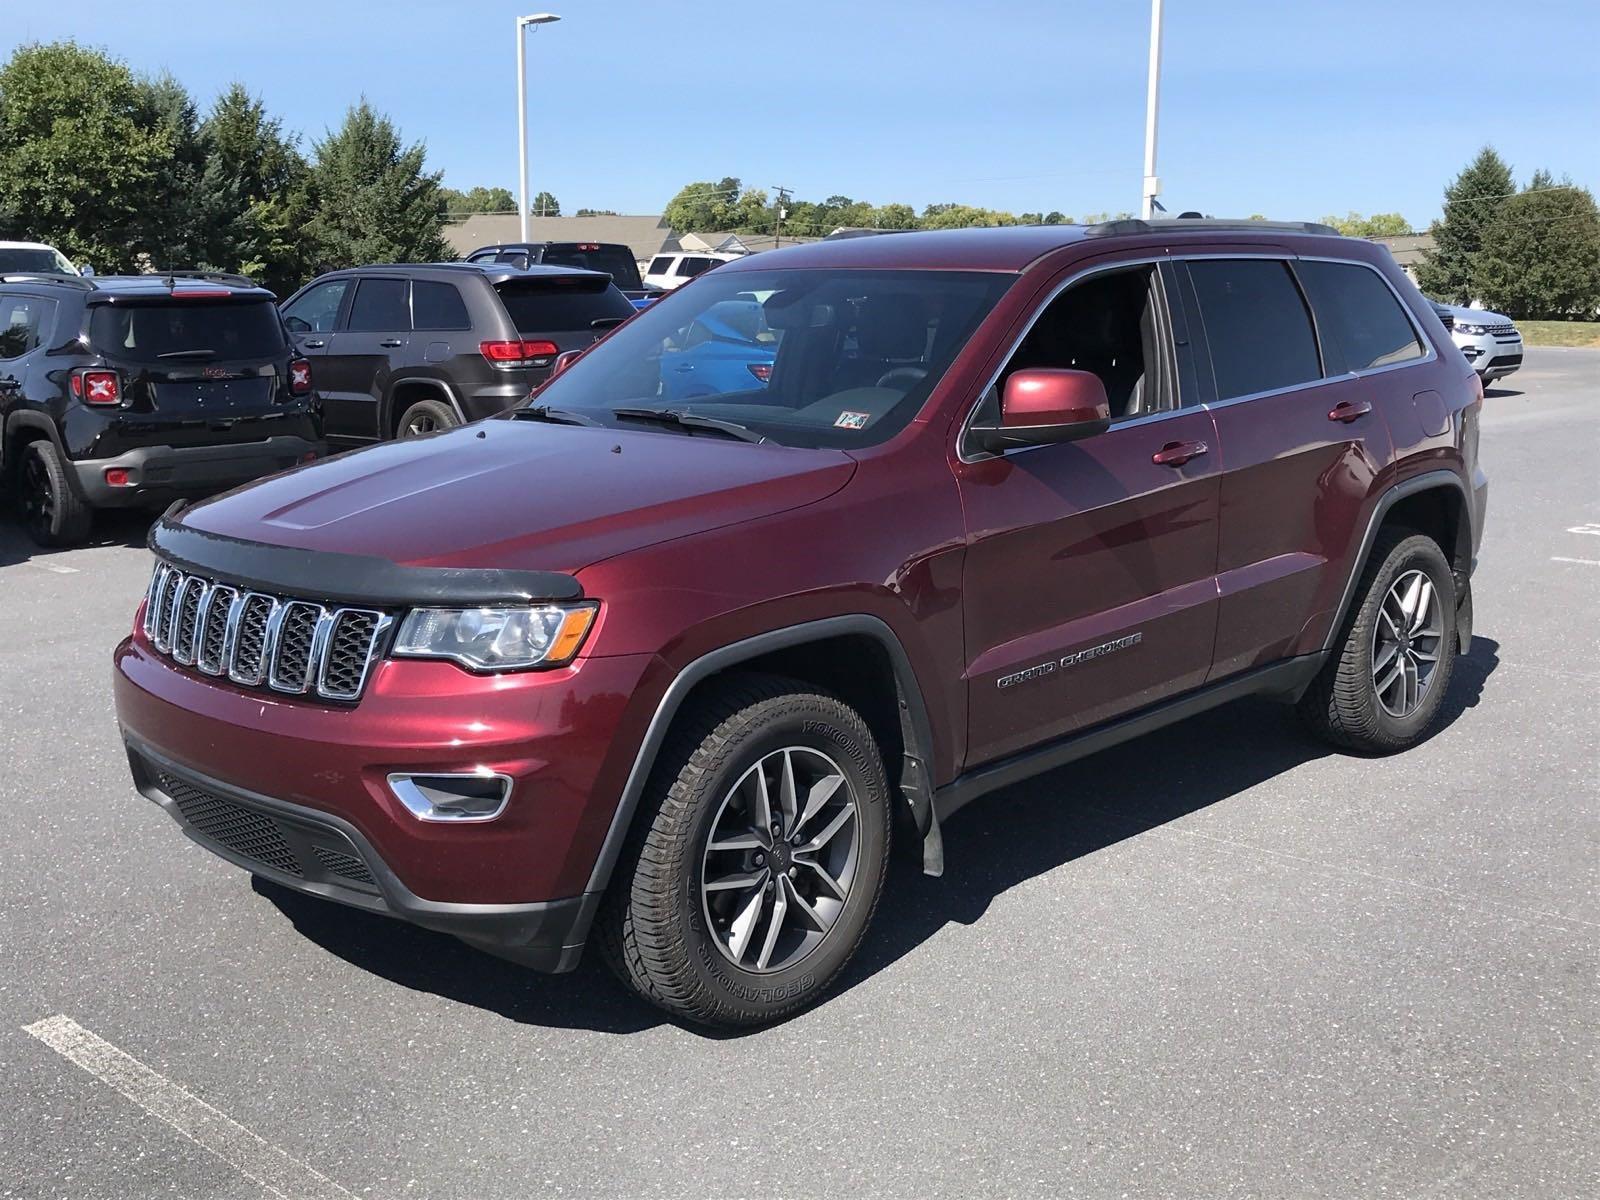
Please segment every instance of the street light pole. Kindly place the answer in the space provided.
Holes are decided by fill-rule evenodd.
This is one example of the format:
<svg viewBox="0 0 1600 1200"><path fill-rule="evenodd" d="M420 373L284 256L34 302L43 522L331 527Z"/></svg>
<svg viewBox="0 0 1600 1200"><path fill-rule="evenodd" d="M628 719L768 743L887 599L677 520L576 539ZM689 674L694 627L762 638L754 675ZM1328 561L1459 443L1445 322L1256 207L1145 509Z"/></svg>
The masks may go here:
<svg viewBox="0 0 1600 1200"><path fill-rule="evenodd" d="M539 13L517 18L516 25L518 83L520 220L520 240L525 243L530 240L529 156L527 115L526 31L528 27L560 21L560 16L548 13Z"/></svg>
<svg viewBox="0 0 1600 1200"><path fill-rule="evenodd" d="M1162 189L1156 173L1157 139L1162 33L1163 0L1152 0L1152 8L1149 61L1142 210L1142 218L1149 219L1155 215L1156 199Z"/></svg>

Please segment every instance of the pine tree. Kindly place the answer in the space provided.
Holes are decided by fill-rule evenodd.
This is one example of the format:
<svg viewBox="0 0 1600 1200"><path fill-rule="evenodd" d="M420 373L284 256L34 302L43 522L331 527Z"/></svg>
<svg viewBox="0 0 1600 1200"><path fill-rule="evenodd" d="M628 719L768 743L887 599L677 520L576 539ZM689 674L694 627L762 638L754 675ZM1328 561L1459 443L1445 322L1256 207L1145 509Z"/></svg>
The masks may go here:
<svg viewBox="0 0 1600 1200"><path fill-rule="evenodd" d="M1563 178L1559 183L1546 171L1538 171L1522 193L1505 201L1487 230L1475 262L1473 289L1491 308L1521 319L1587 319L1600 307L1600 212L1591 193Z"/></svg>
<svg viewBox="0 0 1600 1200"><path fill-rule="evenodd" d="M314 240L318 268L324 270L366 263L442 261L454 256L442 235L446 207L438 172L425 173L425 147L420 143L404 147L394 124L364 101L348 111L344 125L315 146L309 181L316 210L307 230Z"/></svg>
<svg viewBox="0 0 1600 1200"><path fill-rule="evenodd" d="M1421 290L1445 302L1463 304L1471 300L1476 257L1482 245L1484 233L1515 188L1511 169L1492 147L1486 146L1446 189L1443 216L1429 227L1435 246L1426 252L1417 272Z"/></svg>

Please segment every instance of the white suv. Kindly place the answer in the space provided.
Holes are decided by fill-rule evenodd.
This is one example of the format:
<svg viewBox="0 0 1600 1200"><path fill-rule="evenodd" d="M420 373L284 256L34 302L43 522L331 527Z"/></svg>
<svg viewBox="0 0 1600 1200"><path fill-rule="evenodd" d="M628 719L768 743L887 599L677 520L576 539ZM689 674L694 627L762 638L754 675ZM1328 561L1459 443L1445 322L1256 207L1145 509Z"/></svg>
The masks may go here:
<svg viewBox="0 0 1600 1200"><path fill-rule="evenodd" d="M698 275L723 263L732 261L745 256L737 254L713 251L659 254L653 258L644 276L645 284L670 290L682 285Z"/></svg>
<svg viewBox="0 0 1600 1200"><path fill-rule="evenodd" d="M1447 305L1453 319L1450 331L1453 339L1478 374L1485 386L1518 370L1523 359L1523 343L1520 333L1509 317L1480 309Z"/></svg>
<svg viewBox="0 0 1600 1200"><path fill-rule="evenodd" d="M16 241L0 241L0 274L28 274L79 275L79 269L68 259L52 246L43 243Z"/></svg>

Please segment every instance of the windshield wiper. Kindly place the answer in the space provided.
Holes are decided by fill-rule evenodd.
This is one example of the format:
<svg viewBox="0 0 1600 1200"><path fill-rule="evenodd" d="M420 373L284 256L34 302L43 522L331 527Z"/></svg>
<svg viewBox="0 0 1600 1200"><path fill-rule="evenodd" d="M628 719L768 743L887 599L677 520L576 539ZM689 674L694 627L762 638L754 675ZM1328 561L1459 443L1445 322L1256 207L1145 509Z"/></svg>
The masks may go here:
<svg viewBox="0 0 1600 1200"><path fill-rule="evenodd" d="M602 422L585 415L544 405L534 405L511 410L509 415L513 419L537 420L551 423L592 427L602 426Z"/></svg>
<svg viewBox="0 0 1600 1200"><path fill-rule="evenodd" d="M186 358L204 358L215 357L215 351L211 349L199 348L196 349L159 353L156 357L161 360Z"/></svg>
<svg viewBox="0 0 1600 1200"><path fill-rule="evenodd" d="M709 429L743 441L759 444L766 442L766 437L738 423L698 414L668 409L634 408L618 408L611 411L616 418L651 421L679 426L688 429Z"/></svg>

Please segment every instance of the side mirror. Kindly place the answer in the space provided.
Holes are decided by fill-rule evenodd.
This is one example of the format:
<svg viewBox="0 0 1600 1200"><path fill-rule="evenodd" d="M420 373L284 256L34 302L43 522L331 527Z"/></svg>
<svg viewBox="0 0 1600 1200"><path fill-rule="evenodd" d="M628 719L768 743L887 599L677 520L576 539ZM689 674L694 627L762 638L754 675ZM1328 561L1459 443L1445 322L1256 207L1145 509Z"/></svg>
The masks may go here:
<svg viewBox="0 0 1600 1200"><path fill-rule="evenodd" d="M285 323L288 330L293 333L308 333L312 331L311 324L302 318L295 316L290 316L285 319Z"/></svg>
<svg viewBox="0 0 1600 1200"><path fill-rule="evenodd" d="M582 356L584 350L568 350L557 355L553 362L549 378L554 378L566 370Z"/></svg>
<svg viewBox="0 0 1600 1200"><path fill-rule="evenodd" d="M96 273L93 266L86 263L80 267L80 275L84 277L90 278L94 277Z"/></svg>
<svg viewBox="0 0 1600 1200"><path fill-rule="evenodd" d="M983 448L995 454L1014 447L1062 443L1092 436L1110 428L1110 412L1103 381L1094 373L1073 369L1034 368L1015 371L1007 380L1001 400L1001 420L997 426L972 426L972 433Z"/></svg>

